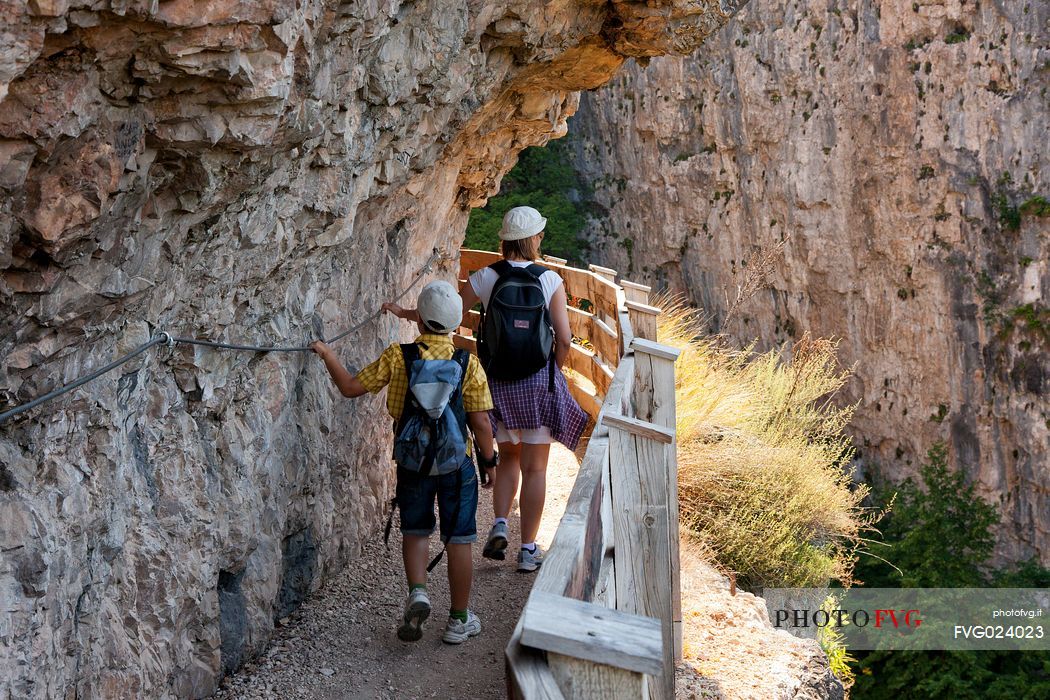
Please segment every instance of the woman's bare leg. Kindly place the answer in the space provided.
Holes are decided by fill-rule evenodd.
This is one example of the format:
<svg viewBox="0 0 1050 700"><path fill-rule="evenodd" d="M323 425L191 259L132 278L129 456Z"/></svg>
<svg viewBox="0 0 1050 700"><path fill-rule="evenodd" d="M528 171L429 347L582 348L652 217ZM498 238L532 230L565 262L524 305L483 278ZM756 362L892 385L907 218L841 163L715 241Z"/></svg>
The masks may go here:
<svg viewBox="0 0 1050 700"><path fill-rule="evenodd" d="M496 476L493 486L493 504L494 518L508 518L513 500L517 492L519 484L521 446L508 442L500 442L498 446L500 457L500 463L495 472Z"/></svg>
<svg viewBox="0 0 1050 700"><path fill-rule="evenodd" d="M521 516L521 543L534 543L538 533L545 501L546 483L546 472L550 448L550 444L521 444L519 460L522 477L521 493L519 499L519 505Z"/></svg>

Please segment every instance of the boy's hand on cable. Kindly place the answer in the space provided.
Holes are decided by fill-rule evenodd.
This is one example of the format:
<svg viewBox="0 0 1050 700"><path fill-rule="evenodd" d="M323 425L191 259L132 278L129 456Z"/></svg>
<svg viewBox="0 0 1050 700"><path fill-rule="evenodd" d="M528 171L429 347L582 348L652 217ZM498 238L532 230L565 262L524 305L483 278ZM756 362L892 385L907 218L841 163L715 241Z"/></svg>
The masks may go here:
<svg viewBox="0 0 1050 700"><path fill-rule="evenodd" d="M311 343L309 347L315 353L322 359L332 352L331 348L322 341L318 340Z"/></svg>
<svg viewBox="0 0 1050 700"><path fill-rule="evenodd" d="M404 309L397 304L390 302L384 302L381 307L382 311L392 314L400 318L404 318Z"/></svg>

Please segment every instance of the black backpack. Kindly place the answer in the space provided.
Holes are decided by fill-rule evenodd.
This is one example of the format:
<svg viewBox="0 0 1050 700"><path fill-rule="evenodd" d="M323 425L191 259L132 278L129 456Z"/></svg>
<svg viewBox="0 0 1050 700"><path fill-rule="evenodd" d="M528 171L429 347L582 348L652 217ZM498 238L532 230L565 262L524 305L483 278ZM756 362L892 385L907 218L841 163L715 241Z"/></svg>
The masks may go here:
<svg viewBox="0 0 1050 700"><path fill-rule="evenodd" d="M514 266L504 260L488 266L498 274L487 306L483 308L477 345L479 358L488 376L496 380L513 381L531 376L549 364L553 371L553 354L554 334L549 311L539 279L548 269L535 263L523 268Z"/></svg>

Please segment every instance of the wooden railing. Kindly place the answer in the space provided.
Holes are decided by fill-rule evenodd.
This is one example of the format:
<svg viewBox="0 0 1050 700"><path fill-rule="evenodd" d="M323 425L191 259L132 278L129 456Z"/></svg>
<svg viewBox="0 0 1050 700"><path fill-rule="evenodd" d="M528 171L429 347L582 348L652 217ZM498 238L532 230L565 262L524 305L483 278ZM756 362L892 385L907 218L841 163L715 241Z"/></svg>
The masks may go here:
<svg viewBox="0 0 1050 700"><path fill-rule="evenodd" d="M565 261L547 258L544 264L562 275L570 302L570 318L574 339L567 376L575 397L596 422L565 511L506 651L508 697L517 698L674 698L674 666L681 654L681 609L678 561L678 502L674 431L675 421L674 363L679 351L655 342L658 309L648 305L648 288L627 282L615 284L615 271L595 266L585 271L565 265ZM460 279L500 258L491 252L462 250ZM464 331L456 341L469 348L474 340ZM467 319L465 331L475 329L477 316Z"/></svg>

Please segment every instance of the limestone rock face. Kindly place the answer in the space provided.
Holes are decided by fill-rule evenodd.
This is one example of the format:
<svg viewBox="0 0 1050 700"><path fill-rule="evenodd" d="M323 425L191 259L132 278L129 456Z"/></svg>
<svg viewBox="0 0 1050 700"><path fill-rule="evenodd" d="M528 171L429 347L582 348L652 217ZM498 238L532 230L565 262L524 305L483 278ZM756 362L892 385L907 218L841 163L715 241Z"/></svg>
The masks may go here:
<svg viewBox="0 0 1050 700"><path fill-rule="evenodd" d="M626 56L691 50L735 11L733 2L464 1L182 0L33 0L0 8L0 407L18 405L136 348L158 332L259 344L304 344L320 325L329 336L361 321L408 284L435 249L447 254L434 274L451 278L469 206L483 202L523 148L563 134L581 89L596 87L614 75ZM222 675L262 648L274 624L374 534L390 494L389 422L380 399L337 400L320 363L312 355L235 353L184 345L152 348L113 374L0 426L0 695L15 697L199 697L211 694ZM359 366L409 330L383 319L369 322L339 345L345 362Z"/></svg>
<svg viewBox="0 0 1050 700"><path fill-rule="evenodd" d="M895 479L914 474L932 442L948 441L954 463L978 481L983 495L1000 506L1004 521L998 552L1004 559L1050 558L1050 406L1047 395L1050 342L1048 214L1032 196L1050 197L1047 170L1050 6L1038 2L987 3L929 0L874 3L773 0L749 6L693 58L655 58L645 71L631 64L605 88L585 96L571 132L579 167L594 184L599 214L589 232L593 260L688 296L712 315L712 325L742 343L758 337L762 348L788 343L805 332L841 338L841 360L857 372L844 399L859 404L853 427L863 464ZM761 250L787 240L769 288L760 292L724 324L728 304Z"/></svg>

